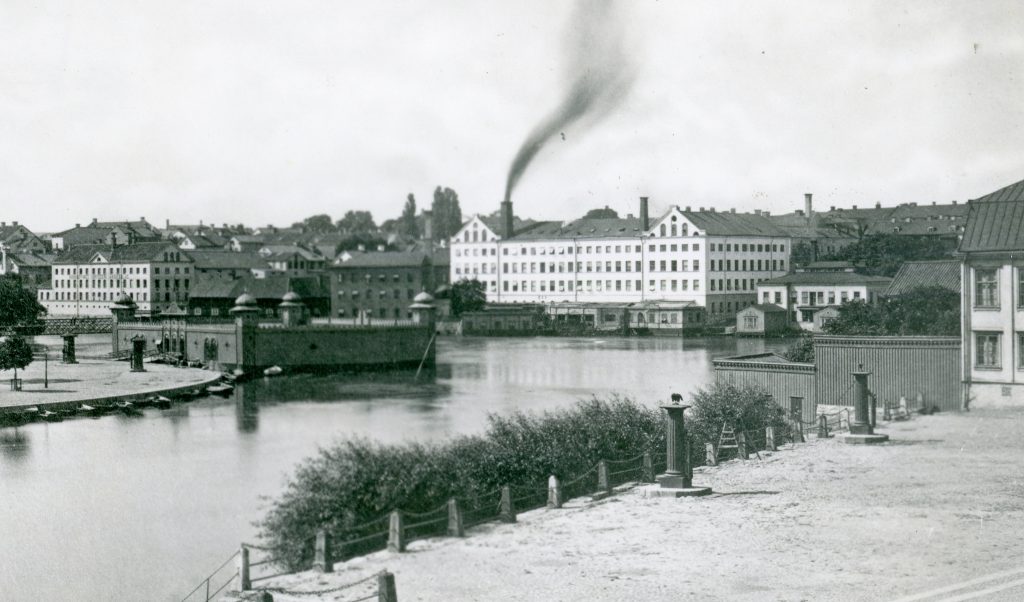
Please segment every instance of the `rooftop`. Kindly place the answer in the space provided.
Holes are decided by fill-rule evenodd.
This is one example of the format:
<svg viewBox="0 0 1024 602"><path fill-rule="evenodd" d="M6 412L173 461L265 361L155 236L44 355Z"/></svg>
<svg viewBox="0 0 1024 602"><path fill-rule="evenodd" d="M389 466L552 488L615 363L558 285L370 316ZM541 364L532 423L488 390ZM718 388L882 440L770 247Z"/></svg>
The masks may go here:
<svg viewBox="0 0 1024 602"><path fill-rule="evenodd" d="M1024 180L969 202L970 207L965 228L959 249L961 253L1024 250L1024 193Z"/></svg>
<svg viewBox="0 0 1024 602"><path fill-rule="evenodd" d="M187 262L191 261L186 252L180 251L174 244L167 241L137 243L113 247L103 244L75 245L57 257L52 263L57 264L80 264L89 263L95 255L99 254L108 262L116 263L121 262L146 262L163 259L160 254L165 250L171 250L181 252L182 260Z"/></svg>
<svg viewBox="0 0 1024 602"><path fill-rule="evenodd" d="M961 289L961 283L960 262L955 260L935 260L931 261L909 261L901 265L885 293L888 297L903 294L917 288L932 286L938 286L959 293Z"/></svg>
<svg viewBox="0 0 1024 602"><path fill-rule="evenodd" d="M830 271L820 272L798 272L763 281L758 286L793 285L851 285L886 284L890 282L891 278L880 276L873 276L858 274L854 272Z"/></svg>

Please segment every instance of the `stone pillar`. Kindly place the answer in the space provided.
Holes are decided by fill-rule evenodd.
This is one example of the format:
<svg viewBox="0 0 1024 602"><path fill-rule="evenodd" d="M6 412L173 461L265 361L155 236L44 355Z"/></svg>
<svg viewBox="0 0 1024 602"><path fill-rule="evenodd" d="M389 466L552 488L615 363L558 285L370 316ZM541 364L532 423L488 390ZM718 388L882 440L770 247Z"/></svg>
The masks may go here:
<svg viewBox="0 0 1024 602"><path fill-rule="evenodd" d="M658 485L647 490L649 494L674 497L704 495L711 493L710 487L694 487L692 483L692 471L691 460L689 456L689 444L684 422L684 412L688 406L677 403L661 406L667 412L666 427L666 472L657 476Z"/></svg>
<svg viewBox="0 0 1024 602"><path fill-rule="evenodd" d="M75 340L77 335L71 334L63 335L62 363L67 364L77 364Z"/></svg>
<svg viewBox="0 0 1024 602"><path fill-rule="evenodd" d="M333 572L333 562L332 543L330 534L324 529L320 529L317 533L315 547L315 557L313 567L315 571L322 573L329 573Z"/></svg>
<svg viewBox="0 0 1024 602"><path fill-rule="evenodd" d="M242 545L239 552L238 563L238 587L239 591L247 591L252 589L250 574L249 551L245 545Z"/></svg>
<svg viewBox="0 0 1024 602"><path fill-rule="evenodd" d="M448 526L447 531L449 536L458 537L465 537L463 517L456 498L450 498L448 502Z"/></svg>
<svg viewBox="0 0 1024 602"><path fill-rule="evenodd" d="M550 475L548 483L548 493L547 508L554 509L562 508L563 503L563 498L562 487L559 479L555 475Z"/></svg>
<svg viewBox="0 0 1024 602"><path fill-rule="evenodd" d="M749 452L745 432L739 431L735 433L737 445L737 458L746 460L749 459Z"/></svg>
<svg viewBox="0 0 1024 602"><path fill-rule="evenodd" d="M766 426L766 451L777 451L777 447L775 442L774 427L772 426Z"/></svg>
<svg viewBox="0 0 1024 602"><path fill-rule="evenodd" d="M843 442L854 444L866 444L882 442L888 440L888 435L875 435L871 421L868 398L869 391L868 386L868 377L870 373L860 364L857 371L852 373L855 379L854 394L854 405L855 409L854 420L849 429L849 434L844 437Z"/></svg>
<svg viewBox="0 0 1024 602"><path fill-rule="evenodd" d="M642 481L646 483L655 483L653 467L653 460L650 452L646 452L643 454L642 465Z"/></svg>
<svg viewBox="0 0 1024 602"><path fill-rule="evenodd" d="M717 454L714 443L710 442L705 442L705 452L706 456L705 461L706 465L711 466L717 466Z"/></svg>
<svg viewBox="0 0 1024 602"><path fill-rule="evenodd" d="M378 602L398 602L395 580L394 574L385 571L378 575Z"/></svg>
<svg viewBox="0 0 1024 602"><path fill-rule="evenodd" d="M829 434L827 417L824 413L819 415L818 436L819 439L827 438L830 436Z"/></svg>
<svg viewBox="0 0 1024 602"><path fill-rule="evenodd" d="M130 372L144 372L143 358L146 341L144 337L138 336L131 340L132 345L131 364Z"/></svg>
<svg viewBox="0 0 1024 602"><path fill-rule="evenodd" d="M401 512L396 510L390 514L389 533L387 548L389 552L404 552L406 546L403 519Z"/></svg>
<svg viewBox="0 0 1024 602"><path fill-rule="evenodd" d="M502 486L501 491L499 518L502 522L513 523L517 521L517 518L511 493L511 486Z"/></svg>
<svg viewBox="0 0 1024 602"><path fill-rule="evenodd" d="M607 462L604 460L599 460L597 471L598 483L598 492L592 497L595 499L601 499L610 496L612 493L612 488L610 484L609 474Z"/></svg>

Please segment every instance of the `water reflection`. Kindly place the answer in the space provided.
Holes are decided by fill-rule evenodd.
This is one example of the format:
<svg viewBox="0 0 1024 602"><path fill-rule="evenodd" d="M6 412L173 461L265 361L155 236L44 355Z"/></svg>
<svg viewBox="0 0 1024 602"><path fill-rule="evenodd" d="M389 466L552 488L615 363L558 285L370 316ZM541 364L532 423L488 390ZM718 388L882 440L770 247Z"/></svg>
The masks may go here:
<svg viewBox="0 0 1024 602"><path fill-rule="evenodd" d="M259 406L256 396L256 387L249 387L239 386L232 392L235 400L235 409L236 423L238 431L242 433L256 433L259 428Z"/></svg>
<svg viewBox="0 0 1024 602"><path fill-rule="evenodd" d="M0 428L0 453L7 459L16 462L22 461L28 457L30 453L30 438L24 428L8 427L6 428Z"/></svg>

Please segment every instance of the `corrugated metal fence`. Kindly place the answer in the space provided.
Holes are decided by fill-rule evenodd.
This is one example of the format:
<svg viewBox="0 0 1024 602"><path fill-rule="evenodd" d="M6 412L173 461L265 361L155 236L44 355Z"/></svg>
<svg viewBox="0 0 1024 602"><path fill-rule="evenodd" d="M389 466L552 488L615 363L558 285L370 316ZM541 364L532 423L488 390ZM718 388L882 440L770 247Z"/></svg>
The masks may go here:
<svg viewBox="0 0 1024 602"><path fill-rule="evenodd" d="M880 409L886 401L894 403L904 396L912 408L918 407L917 398L921 397L927 406L937 405L943 411L959 410L962 397L960 339L956 337L865 337L816 335L814 339L815 363L818 372L815 381L815 402L821 405L853 405L853 373L861 364L869 373L869 388L877 397Z"/></svg>
<svg viewBox="0 0 1024 602"><path fill-rule="evenodd" d="M798 407L802 421L809 422L815 419L814 391L815 387L815 368L814 364L784 363L765 361L730 359L726 358L713 360L717 381L740 386L756 386L768 391L790 417Z"/></svg>

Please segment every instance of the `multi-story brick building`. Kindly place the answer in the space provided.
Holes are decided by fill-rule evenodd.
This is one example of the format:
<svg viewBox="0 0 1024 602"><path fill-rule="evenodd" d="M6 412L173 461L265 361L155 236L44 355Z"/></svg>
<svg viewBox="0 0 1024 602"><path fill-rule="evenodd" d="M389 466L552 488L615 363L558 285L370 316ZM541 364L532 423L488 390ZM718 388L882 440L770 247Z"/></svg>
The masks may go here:
<svg viewBox="0 0 1024 602"><path fill-rule="evenodd" d="M193 273L193 260L171 242L163 241L120 246L96 245L76 245L54 260L52 265L51 287L38 290L37 298L51 315L66 316L91 315L110 316L110 305L125 292L136 302L140 313L155 312L184 307L188 300Z"/></svg>
<svg viewBox="0 0 1024 602"><path fill-rule="evenodd" d="M588 302L692 301L712 314L732 314L756 301L756 283L788 273L791 241L786 232L761 215L674 207L655 220L649 220L647 198L641 198L640 218L581 219L570 222L521 222L514 228L510 203L504 204L502 218L473 216L451 240L451 280L477 279L484 284L489 302L535 303Z"/></svg>
<svg viewBox="0 0 1024 602"><path fill-rule="evenodd" d="M346 254L347 259L340 258L329 267L332 315L341 318L407 319L411 317L409 306L417 293L424 291L433 292L447 283L447 254L443 249L432 253L426 250L417 249L410 251L357 252Z"/></svg>

